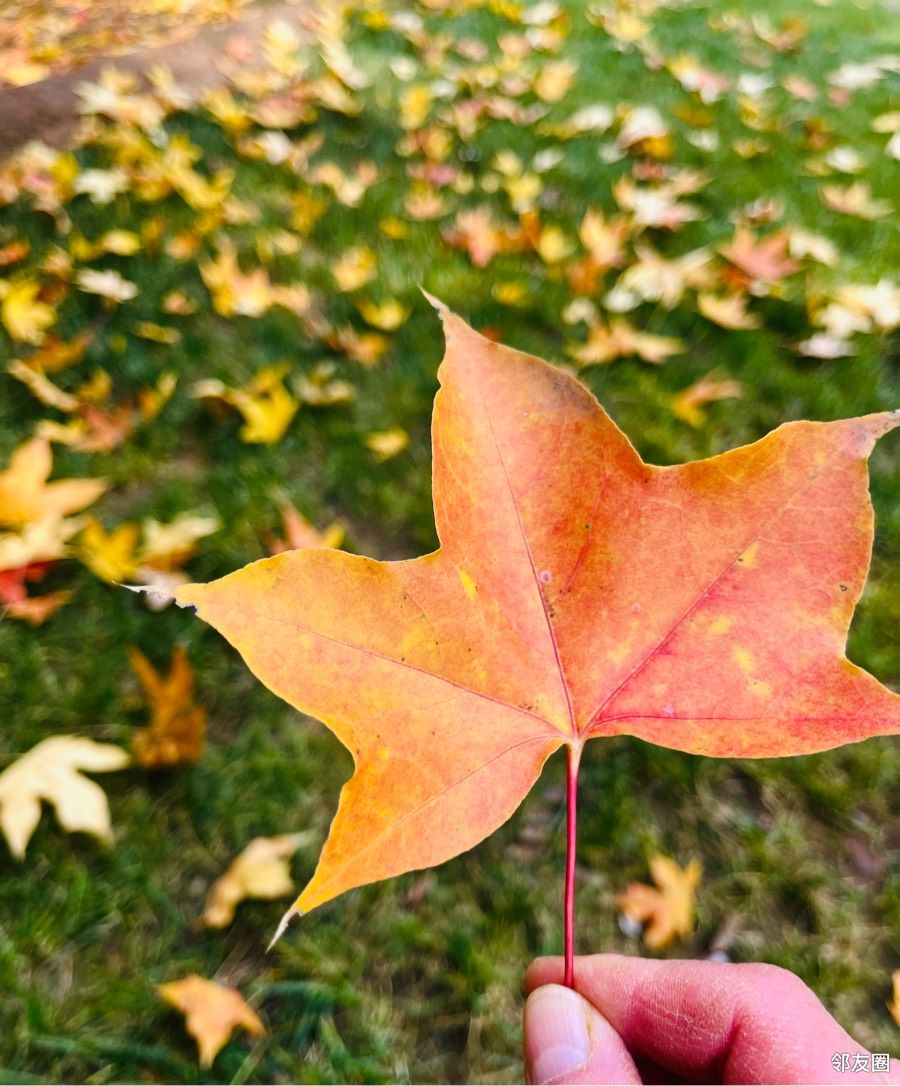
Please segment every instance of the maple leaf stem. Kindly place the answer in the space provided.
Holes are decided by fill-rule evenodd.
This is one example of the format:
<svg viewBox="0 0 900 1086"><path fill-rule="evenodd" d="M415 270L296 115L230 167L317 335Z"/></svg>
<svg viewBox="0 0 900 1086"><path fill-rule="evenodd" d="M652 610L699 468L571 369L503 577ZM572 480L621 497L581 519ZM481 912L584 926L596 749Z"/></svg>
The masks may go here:
<svg viewBox="0 0 900 1086"><path fill-rule="evenodd" d="M564 908L564 955L565 961L564 982L567 987L574 988L574 940L575 918L575 873L577 834L577 785L578 771L582 747L574 744L568 747L567 772L567 818L566 823L567 845Z"/></svg>

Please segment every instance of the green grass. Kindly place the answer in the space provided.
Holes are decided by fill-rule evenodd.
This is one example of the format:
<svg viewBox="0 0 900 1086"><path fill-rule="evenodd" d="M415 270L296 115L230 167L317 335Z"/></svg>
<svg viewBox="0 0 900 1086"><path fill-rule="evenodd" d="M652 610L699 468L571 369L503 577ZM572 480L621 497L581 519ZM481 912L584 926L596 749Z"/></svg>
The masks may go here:
<svg viewBox="0 0 900 1086"><path fill-rule="evenodd" d="M114 848L62 833L47 813L21 865L0 851L0 1081L179 1082L508 1081L519 1076L521 976L530 958L562 948L563 763L555 758L516 816L484 845L435 870L352 892L300 923L266 956L281 904L245 903L231 929L215 934L197 924L207 887L253 835L310 830L293 866L299 885L309 876L352 763L333 736L262 689L220 637L184 612L150 613L139 600L67 562L44 583L76 590L73 600L42 627L0 621L0 700L7 762L48 735L69 731L126 745L145 718L126 648L136 644L161 667L177 642L187 645L210 721L209 750L196 767L152 775L136 770L104 777L117 832ZM365 294L399 297L414 309L378 368L367 370L334 354L286 309L231 321L214 314L195 263L152 254L97 260L138 283L140 297L114 311L74 290L60 307L59 333L71 336L90 323L100 328L85 360L57 380L70 389L103 365L124 395L176 370L180 387L159 418L110 455L56 451L56 475L106 475L114 487L95 509L106 525L189 510L217 513L223 525L189 566L197 580L220 575L264 553L261 535L277 526L277 498L285 494L316 524L344 518L352 548L386 559L419 554L436 544L430 499L429 413L442 346L437 320L417 290L421 283L480 327L496 327L506 343L561 361L574 334L559 317L570 297L565 280L533 255L501 254L483 271L440 241L438 228L484 195L452 196L445 219L412 224L403 242L383 238L377 223L402 211L409 182L395 149L397 81L386 73L389 55L415 53L399 36L355 21L350 51L376 77L355 119L324 112L313 127L327 139L319 159L373 158L382 174L356 209L332 202L297 255L272 260L272 279L309 283L332 324L361 324L350 299L335 292L327 267L345 247L367 241L379 255L379 278ZM672 948L672 956L703 956L720 930L734 925L733 958L776 962L800 973L859 1042L880 1052L896 1046L897 1034L885 1008L900 912L895 833L900 750L886 738L814 757L757 762L713 761L619 739L590 745L582 767L578 950L639 950L617 928L615 898L656 850L704 862L696 935ZM861 335L856 356L824 364L796 357L790 344L809 334L803 299L838 282L874 282L898 266L897 224L843 217L824 208L808 173L803 121L814 117L872 158L865 175L877 197L888 196L895 170L869 124L890 106L892 76L855 94L848 106L798 103L776 88L771 94L783 131L763 134L772 152L745 161L730 146L748 134L731 93L710 107L721 150L704 155L685 140L686 125L671 117L676 163L707 170L712 180L695 199L706 216L677 235L653 237L667 255L729 239L734 210L758 198L783 201L785 222L825 233L842 252L837 269L813 268L788 283L785 296L752 302L765 324L759 332L725 332L698 315L690 297L672 312L645 305L630 316L643 329L684 337L689 349L657 369L631 359L584 371L582 377L650 461L671 464L753 440L787 418L828 419L896 406L896 341ZM329 357L358 390L350 406L300 410L285 439L272 448L242 445L232 422L216 419L187 393L192 380L215 376L235 385L283 357L299 376ZM897 675L897 579L888 566L900 538L895 443L887 439L871 461L878 528L873 573L851 629L850 656L886 682ZM549 115L558 120L592 101L652 103L665 113L691 99L665 70L649 72L635 50L622 51L573 4L565 53L580 62L577 84ZM267 1022L267 1037L229 1043L210 1071L201 1071L180 1019L160 1003L154 986L192 971L238 985ZM802 6L811 28L796 54L773 56L771 75L804 74L820 87L837 66L898 47L880 4ZM233 192L262 211L259 224L226 229L251 261L257 233L286 226L291 193L310 188L301 175L239 157L223 130L199 111L167 121L204 151L199 169L234 168ZM608 136L560 143L563 159L545 175L545 218L573 235L586 205L614 212L611 186L634 162L603 165L596 152ZM728 8L717 1L656 11L652 38L667 56L691 50L708 66L735 76L748 67L733 35L712 31L708 21ZM87 237L163 215L169 235L197 218L176 196L151 204L126 195L99 209L82 196L66 205L75 230ZM745 398L712 404L704 426L694 431L671 415L670 396L710 371L745 382ZM24 198L0 210L0 243L27 236L30 269L68 235ZM493 153L508 147L526 161L556 142L524 125L488 123L470 152L476 186L490 173ZM0 464L49 411L14 380L0 376ZM452 18L422 11L429 28L494 43L512 25L487 9ZM362 442L368 432L397 425L412 435L407 452L377 465ZM141 318L179 326L185 337L177 348L150 344L132 333ZM192 318L160 318L160 299L176 286L202 302ZM492 299L494 283L524 281L527 304L511 310ZM78 152L83 162L109 163L108 153L93 146ZM776 22L801 6L764 4ZM513 218L499 195L488 199L505 219Z"/></svg>

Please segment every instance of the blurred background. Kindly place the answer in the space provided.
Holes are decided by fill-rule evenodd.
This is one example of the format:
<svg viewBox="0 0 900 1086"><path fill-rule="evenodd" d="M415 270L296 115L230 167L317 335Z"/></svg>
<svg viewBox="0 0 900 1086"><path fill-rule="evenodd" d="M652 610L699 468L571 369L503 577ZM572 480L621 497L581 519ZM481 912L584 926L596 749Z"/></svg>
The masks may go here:
<svg viewBox="0 0 900 1086"><path fill-rule="evenodd" d="M428 426L443 338L422 285L488 335L576 370L651 463L674 464L754 440L787 418L831 419L897 406L899 50L897 6L874 1L700 0L293 3L240 0L6 0L0 11L0 764L0 1082L507 1081L519 1079L521 976L530 958L562 950L564 759L554 759L516 816L484 845L439 868L354 892L314 913L264 953L291 890L309 878L352 761L330 733L269 695L219 636L189 615L115 586L210 579L286 546L336 545L384 559L414 556L434 547ZM591 744L582 763L577 950L772 961L800 973L859 1042L878 1052L898 1049L891 981L898 957L900 748L883 738L815 757L749 762L706 760L619 739ZM884 439L871 461L877 533L872 574L851 629L849 656L886 683L897 676L897 440ZM192 973L236 990L254 1013L206 1066L164 988ZM654 949L625 891L668 856L676 890L653 900L671 929ZM103 791L81 832L67 833L47 806L38 826L23 825L37 792L86 812L80 764ZM256 837L277 838L248 859L207 897L222 873Z"/></svg>

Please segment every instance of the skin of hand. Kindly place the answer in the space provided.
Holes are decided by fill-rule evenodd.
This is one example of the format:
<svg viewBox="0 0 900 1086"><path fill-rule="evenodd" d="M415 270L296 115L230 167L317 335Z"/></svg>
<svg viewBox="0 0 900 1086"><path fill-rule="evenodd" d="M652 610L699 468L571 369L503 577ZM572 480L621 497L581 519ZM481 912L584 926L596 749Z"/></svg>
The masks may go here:
<svg viewBox="0 0 900 1086"><path fill-rule="evenodd" d="M563 958L538 958L528 969L525 980L524 1055L528 1083L592 1084L631 1083L900 1083L896 1060L887 1074L853 1071L855 1053L870 1057L827 1012L812 991L796 975L772 965L715 963L704 961L656 961L609 954L575 958L575 991L563 987ZM849 1070L836 1072L831 1059L839 1053L849 1053Z"/></svg>

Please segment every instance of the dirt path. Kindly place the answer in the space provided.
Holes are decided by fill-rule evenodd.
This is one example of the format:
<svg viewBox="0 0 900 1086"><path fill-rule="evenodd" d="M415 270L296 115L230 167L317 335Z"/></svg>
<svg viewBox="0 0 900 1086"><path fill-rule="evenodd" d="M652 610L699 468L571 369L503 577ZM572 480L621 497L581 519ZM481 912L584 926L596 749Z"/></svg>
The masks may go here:
<svg viewBox="0 0 900 1086"><path fill-rule="evenodd" d="M275 2L263 5L227 25L202 27L194 37L176 44L141 50L114 56L101 56L92 62L28 86L0 88L0 160L25 142L36 139L58 146L64 145L76 127L79 115L75 88L82 81L95 81L104 67L110 65L123 70L141 74L159 63L170 67L177 82L198 90L210 89L224 84L227 80L216 64L230 38L239 35L255 43L261 40L269 23L279 18L296 27L300 35L309 36L309 30L304 24L309 18L311 6L294 2Z"/></svg>

